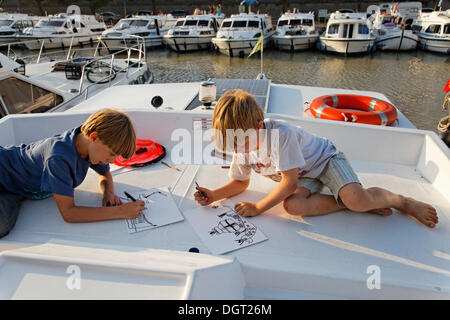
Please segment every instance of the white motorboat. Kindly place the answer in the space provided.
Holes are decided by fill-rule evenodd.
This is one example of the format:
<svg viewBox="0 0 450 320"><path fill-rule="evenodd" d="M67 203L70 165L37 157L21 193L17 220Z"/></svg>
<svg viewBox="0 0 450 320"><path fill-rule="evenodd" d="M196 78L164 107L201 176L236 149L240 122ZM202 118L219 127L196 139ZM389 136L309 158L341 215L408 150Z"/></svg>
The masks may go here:
<svg viewBox="0 0 450 320"><path fill-rule="evenodd" d="M173 26L164 37L164 43L171 49L178 52L193 51L212 48L211 38L215 37L221 23L225 16L222 14L221 16L210 14L205 14L203 15L191 15L178 19L174 27Z"/></svg>
<svg viewBox="0 0 450 320"><path fill-rule="evenodd" d="M419 41L419 37L412 32L412 30L406 30L405 25L402 26L403 17L396 14L383 14L379 12L378 13L371 15L369 19L372 23L372 32L376 37L375 43L378 49L383 50L394 50L398 51L409 50L415 50Z"/></svg>
<svg viewBox="0 0 450 320"><path fill-rule="evenodd" d="M331 139L345 153L364 185L382 187L432 204L438 210L439 224L431 230L396 210L392 216L384 217L369 213L357 213L346 210L328 215L302 218L286 214L282 206L278 205L249 221L266 235L268 240L221 255L214 255L185 214L199 206L194 200L195 181L208 188L216 188L228 182L228 171L222 168L223 158L211 163L207 157L210 144L211 110L185 110L187 105L201 105L196 96L200 83L181 83L122 86L107 89L65 112L34 115L11 115L0 120L0 145L28 143L51 136L80 125L94 111L104 107L125 108L134 123L138 138L154 140L164 145L167 151L166 159L181 171L175 170L159 163L127 171L112 165L116 193L122 195L124 191L168 187L185 220L134 234L128 234L125 220L118 220L90 223L66 223L62 218L53 198L41 200L27 200L23 203L15 228L0 241L0 299L348 299L450 299L450 184L450 151L434 132L405 128L396 128L344 123L303 117L304 102L331 89L265 83L264 87L252 87L267 117L287 121L317 135ZM99 192L96 173L89 171L86 179L75 191L76 204L100 207L102 197ZM228 200L234 203L241 201L256 202L275 187L276 183L259 175L253 175L248 190ZM164 101L157 110L148 106L152 96L160 96ZM240 87L248 90L255 84L239 79ZM178 162L181 149L185 160ZM201 253L187 252L194 247Z"/></svg>
<svg viewBox="0 0 450 320"><path fill-rule="evenodd" d="M262 34L263 38L263 44L264 48L267 47L272 36L275 31L272 25L271 17L265 14L252 14L240 13L242 14L237 14L223 20L222 24L216 36L212 41L217 50L224 54L234 57L243 57L251 52Z"/></svg>
<svg viewBox="0 0 450 320"><path fill-rule="evenodd" d="M43 61L39 55L35 62L25 64L22 58L19 63L13 61L4 55L0 53L0 91L2 96L0 110L0 117L12 114L21 114L50 112L66 110L86 99L97 94L107 88L125 84L128 85L152 83L153 76L145 60L145 52L141 51L138 58L129 58L135 51L139 51L140 47L133 47L121 52L125 57L118 58L112 55L102 56L94 56L90 55L73 59L69 50L66 59ZM51 55L58 55L54 51Z"/></svg>
<svg viewBox="0 0 450 320"><path fill-rule="evenodd" d="M17 41L17 36L21 35L26 28L32 27L41 19L38 17L30 16L23 14L2 14L0 17L0 43L4 43L13 42Z"/></svg>
<svg viewBox="0 0 450 320"><path fill-rule="evenodd" d="M25 29L22 35L17 36L17 41L23 42L26 48L30 50L38 50L42 48L48 49L55 48L63 48L73 46L81 46L88 43L92 44L102 33L106 29L106 25L102 22L98 22L93 15L86 15L61 13L55 16L41 19L35 26Z"/></svg>
<svg viewBox="0 0 450 320"><path fill-rule="evenodd" d="M315 29L314 17L314 13L285 13L279 18L275 32L272 38L275 46L282 50L290 51L305 50L314 47L319 37L319 32Z"/></svg>
<svg viewBox="0 0 450 320"><path fill-rule="evenodd" d="M114 27L103 32L101 39L111 51L120 50L129 46L135 45L137 41L136 36L142 37L145 42L145 46L148 48L161 46L163 43L163 36L166 34L176 21L171 15L155 15L151 16L147 15L142 16L134 16L129 18L121 19Z"/></svg>
<svg viewBox="0 0 450 320"><path fill-rule="evenodd" d="M326 28L318 43L318 47L321 51L337 53L346 55L349 54L360 54L372 52L375 48L375 36L372 35L370 29L370 23L367 18L366 13L343 13L336 11L330 15Z"/></svg>
<svg viewBox="0 0 450 320"><path fill-rule="evenodd" d="M446 11L437 11L429 13L423 13L412 23L412 29L419 37L419 47L422 49L434 52L446 54L450 54L450 9Z"/></svg>

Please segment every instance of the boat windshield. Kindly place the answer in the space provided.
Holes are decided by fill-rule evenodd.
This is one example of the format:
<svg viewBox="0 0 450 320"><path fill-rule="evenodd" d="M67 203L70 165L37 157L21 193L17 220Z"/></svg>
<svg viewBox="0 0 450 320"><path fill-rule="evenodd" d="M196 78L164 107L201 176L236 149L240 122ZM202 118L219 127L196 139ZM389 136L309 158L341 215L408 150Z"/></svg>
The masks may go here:
<svg viewBox="0 0 450 320"><path fill-rule="evenodd" d="M184 20L179 20L177 21L175 26L179 27L177 26L183 26L185 20L183 19Z"/></svg>
<svg viewBox="0 0 450 320"><path fill-rule="evenodd" d="M186 20L185 24L183 25L186 26L196 26L198 22L198 20Z"/></svg>
<svg viewBox="0 0 450 320"><path fill-rule="evenodd" d="M231 25L232 21L224 21L222 24L221 28L227 28L231 27Z"/></svg>
<svg viewBox="0 0 450 320"><path fill-rule="evenodd" d="M289 25L293 27L301 25L301 20L299 19L292 19L289 21Z"/></svg>
<svg viewBox="0 0 450 320"><path fill-rule="evenodd" d="M443 34L450 34L450 24L446 24L445 26L444 24Z"/></svg>
<svg viewBox="0 0 450 320"><path fill-rule="evenodd" d="M278 25L279 27L283 26L288 25L289 20L279 20Z"/></svg>
<svg viewBox="0 0 450 320"><path fill-rule="evenodd" d="M313 26L313 20L311 19L303 19L302 21L302 25L305 26Z"/></svg>
<svg viewBox="0 0 450 320"><path fill-rule="evenodd" d="M9 112L13 114L17 114L38 113L45 112L64 101L62 97L52 92L14 77L10 77L0 81L0 94L2 94L3 100Z"/></svg>
<svg viewBox="0 0 450 320"><path fill-rule="evenodd" d="M47 25L49 21L50 20L44 19L46 20L41 20L34 26L37 27L42 27Z"/></svg>
<svg viewBox="0 0 450 320"><path fill-rule="evenodd" d="M65 21L66 20L51 20L45 25L47 26L56 27L60 27L64 25Z"/></svg>
<svg viewBox="0 0 450 320"><path fill-rule="evenodd" d="M248 27L251 28L259 28L259 21L254 21L250 20L249 22L248 20Z"/></svg>
<svg viewBox="0 0 450 320"><path fill-rule="evenodd" d="M12 24L11 23L14 21L12 20L0 20L0 27L4 26L8 26Z"/></svg>
<svg viewBox="0 0 450 320"><path fill-rule="evenodd" d="M236 20L232 22L234 23L233 24L232 27L235 28L245 28L247 24L247 21L243 20L244 21Z"/></svg>
<svg viewBox="0 0 450 320"><path fill-rule="evenodd" d="M208 26L209 22L208 20L199 20L199 21L198 25L201 26Z"/></svg>
<svg viewBox="0 0 450 320"><path fill-rule="evenodd" d="M130 26L141 27L147 26L148 22L148 20L129 20L129 24Z"/></svg>

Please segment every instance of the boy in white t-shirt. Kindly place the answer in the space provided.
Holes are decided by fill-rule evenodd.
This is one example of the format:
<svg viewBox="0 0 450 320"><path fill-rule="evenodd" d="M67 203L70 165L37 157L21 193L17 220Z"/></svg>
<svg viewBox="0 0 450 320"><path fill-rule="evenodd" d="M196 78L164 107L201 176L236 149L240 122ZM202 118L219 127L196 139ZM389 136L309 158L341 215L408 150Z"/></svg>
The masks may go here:
<svg viewBox="0 0 450 320"><path fill-rule="evenodd" d="M234 151L229 175L232 181L215 190L198 187L194 197L202 205L207 205L215 201L234 196L244 191L248 187L252 170L280 183L270 193L256 203L242 202L235 204L235 210L242 216L257 216L281 202L285 210L290 214L304 216L317 216L332 213L346 208L358 212L370 212L385 216L392 215L391 207L412 216L428 227L433 228L438 222L436 210L428 204L396 194L381 188L363 188L357 176L342 152L339 152L331 141L314 135L280 120L264 119L264 114L252 95L242 90L232 90L223 95L216 105L213 116L213 136L218 149ZM324 185L330 189L334 196L319 194Z"/></svg>

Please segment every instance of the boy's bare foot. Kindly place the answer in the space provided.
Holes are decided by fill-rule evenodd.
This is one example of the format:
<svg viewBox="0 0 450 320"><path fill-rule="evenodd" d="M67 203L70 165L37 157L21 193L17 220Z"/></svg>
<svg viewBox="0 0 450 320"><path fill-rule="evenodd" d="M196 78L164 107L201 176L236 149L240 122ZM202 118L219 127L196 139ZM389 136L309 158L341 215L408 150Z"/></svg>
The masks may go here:
<svg viewBox="0 0 450 320"><path fill-rule="evenodd" d="M438 222L437 212L434 207L430 205L416 200L411 198L405 197L403 203L403 207L401 211L416 218L418 220L425 225L433 229Z"/></svg>
<svg viewBox="0 0 450 320"><path fill-rule="evenodd" d="M392 210L389 208L382 208L380 209L376 209L369 211L369 212L384 216L390 216L392 214Z"/></svg>

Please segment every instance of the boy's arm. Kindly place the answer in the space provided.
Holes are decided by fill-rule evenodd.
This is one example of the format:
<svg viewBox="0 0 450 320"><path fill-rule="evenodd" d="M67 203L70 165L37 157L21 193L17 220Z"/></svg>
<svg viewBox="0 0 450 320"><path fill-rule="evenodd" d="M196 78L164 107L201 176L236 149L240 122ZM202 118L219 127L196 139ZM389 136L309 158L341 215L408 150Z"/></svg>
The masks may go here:
<svg viewBox="0 0 450 320"><path fill-rule="evenodd" d="M233 179L225 185L219 188L214 190L210 190L205 188L200 187L196 187L197 191L194 195L196 200L202 205L208 205L213 202L223 199L228 198L241 193L246 190L249 184L250 180L244 180L242 181Z"/></svg>
<svg viewBox="0 0 450 320"><path fill-rule="evenodd" d="M281 171L282 179L272 191L265 197L259 201L255 204L246 202L241 202L235 205L235 209L240 215L245 216L255 216L260 214L266 211L281 202L294 193L297 188L298 176L298 168L294 168L286 171Z"/></svg>
<svg viewBox="0 0 450 320"><path fill-rule="evenodd" d="M112 175L110 171L107 171L104 175L100 174L99 175L99 185L103 195L102 205L105 206L113 206L120 205L123 203L122 202L118 196L114 194L114 185Z"/></svg>
<svg viewBox="0 0 450 320"><path fill-rule="evenodd" d="M63 218L66 222L90 222L107 220L131 218L136 218L141 211L145 209L145 201L140 201L130 202L119 206L101 207L96 207L76 206L74 202L74 198L68 196L53 194L55 200L59 210Z"/></svg>

